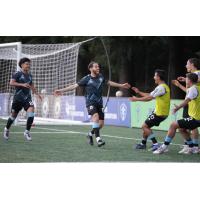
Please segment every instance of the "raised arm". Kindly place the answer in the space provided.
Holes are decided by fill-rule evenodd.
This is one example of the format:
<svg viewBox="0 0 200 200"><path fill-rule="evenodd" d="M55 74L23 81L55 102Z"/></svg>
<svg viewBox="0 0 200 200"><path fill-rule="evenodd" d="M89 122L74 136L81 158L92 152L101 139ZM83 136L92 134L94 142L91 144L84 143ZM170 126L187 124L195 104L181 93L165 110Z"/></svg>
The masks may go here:
<svg viewBox="0 0 200 200"><path fill-rule="evenodd" d="M75 89L79 87L79 86L76 82L76 84L71 85L62 89L58 89L54 91L54 95L61 95L65 92L67 92Z"/></svg>
<svg viewBox="0 0 200 200"><path fill-rule="evenodd" d="M182 91L186 92L187 88L186 90L186 87L181 84L180 84L178 80L172 80L172 84L176 86L182 90Z"/></svg>
<svg viewBox="0 0 200 200"><path fill-rule="evenodd" d="M115 87L120 88L129 89L131 87L130 84L127 83L121 84L111 81L108 81L108 85L112 86L110 87Z"/></svg>

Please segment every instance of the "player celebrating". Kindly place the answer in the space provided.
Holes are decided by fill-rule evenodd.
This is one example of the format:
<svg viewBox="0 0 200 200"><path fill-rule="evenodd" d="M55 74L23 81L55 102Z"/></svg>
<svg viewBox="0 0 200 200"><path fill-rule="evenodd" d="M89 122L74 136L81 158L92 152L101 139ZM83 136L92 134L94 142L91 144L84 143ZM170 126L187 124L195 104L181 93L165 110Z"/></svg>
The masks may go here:
<svg viewBox="0 0 200 200"><path fill-rule="evenodd" d="M100 72L100 68L98 63L94 62L91 62L88 67L90 74L82 78L79 82L75 84L62 89L55 90L54 93L56 95L62 95L63 92L67 92L68 91L73 90L80 86L85 88L85 93L86 105L88 112L88 114L92 116L92 120L93 124L92 127L92 131L88 133L89 143L91 145L93 145L93 134L95 135L98 146L100 147L106 143L101 139L100 134L100 129L104 126L104 122L103 101L102 95L103 89L103 87L106 82L104 77L103 76ZM122 84L116 83L109 80L107 84L113 87L116 87L128 89L131 87L128 83Z"/></svg>
<svg viewBox="0 0 200 200"><path fill-rule="evenodd" d="M198 77L196 73L191 73L186 75L186 80L187 94L185 99L179 106L175 105L175 108L173 109L173 113L175 113L180 109L188 104L189 106L188 112L189 116L188 118L184 118L176 122L172 122L169 129L167 136L165 137L164 144L162 144L155 152L154 150L154 154L160 154L164 153L168 151L168 147L176 133L177 128L185 138L187 141L188 146L189 144L189 152L187 153L192 153L193 149L193 145L192 140L190 136L190 132L187 130L193 130L199 127L200 127L200 86L197 86Z"/></svg>
<svg viewBox="0 0 200 200"><path fill-rule="evenodd" d="M199 67L200 69L200 63L199 59L195 58L189 58L186 65L187 72L192 73L194 73L198 75L198 84L196 85L200 85L200 72ZM193 143L193 153L199 153L199 134L198 129L195 129L191 131L191 135ZM185 92L187 91L186 87L182 85L179 81L184 82L185 82L185 77L178 77L178 79L172 81L173 84L178 87ZM178 152L181 154L183 153L184 154L190 153L189 144L188 146L186 139L185 141L185 145L184 145L182 150ZM183 109L183 118L187 118L189 117L188 112L188 105L186 105Z"/></svg>
<svg viewBox="0 0 200 200"><path fill-rule="evenodd" d="M7 123L6 128L5 126L3 135L6 140L10 139L9 138L9 130L11 126L16 118L19 112L23 107L26 112L27 112L27 120L26 129L24 133L25 138L29 141L32 140L30 133L31 126L33 122L34 118L34 105L32 101L31 92L31 91L37 95L40 99L41 101L42 97L38 94L37 93L35 88L32 82L32 76L29 71L30 71L30 63L31 63L30 59L26 58L22 58L19 62L19 65L21 69L21 71L17 71L12 77L10 84L11 86L15 87L15 94L14 94L12 106L11 111L11 115L8 120Z"/></svg>
<svg viewBox="0 0 200 200"><path fill-rule="evenodd" d="M132 89L138 94L143 97L138 98L134 96L130 98L130 101L150 101L154 99L156 100L156 107L153 113L149 115L149 116L146 120L142 126L143 132L143 137L142 142L136 145L136 149L146 149L146 147L147 139L151 139L153 144L152 147L152 151L155 151L159 146L154 134L151 129L154 126L159 126L161 122L165 120L168 116L169 115L170 103L170 90L168 86L165 82L165 71L163 70L159 70L159 69L155 71L154 79L156 84L158 85L155 89L155 90L150 93L146 93L142 92L137 88L133 87Z"/></svg>

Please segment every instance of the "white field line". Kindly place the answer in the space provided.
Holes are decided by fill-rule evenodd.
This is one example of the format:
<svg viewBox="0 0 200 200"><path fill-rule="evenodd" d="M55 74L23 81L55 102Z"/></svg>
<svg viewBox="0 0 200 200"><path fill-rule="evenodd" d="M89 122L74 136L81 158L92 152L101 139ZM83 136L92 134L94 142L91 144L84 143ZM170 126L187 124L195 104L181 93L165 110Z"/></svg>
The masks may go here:
<svg viewBox="0 0 200 200"><path fill-rule="evenodd" d="M34 129L46 130L51 131L56 131L56 135L58 133L67 133L83 135L87 135L89 133L83 132L72 131L59 129L46 128L38 127L34 127ZM142 140L138 138L134 138L126 137L118 136L102 134L103 137L114 138L119 139L130 140L139 141ZM170 143L172 144L170 145L179 146L183 146L183 144ZM32 132L35 133L55 133L53 132ZM159 143L161 143L160 140ZM14 132L17 133L19 132ZM22 125L21 127L23 127Z"/></svg>

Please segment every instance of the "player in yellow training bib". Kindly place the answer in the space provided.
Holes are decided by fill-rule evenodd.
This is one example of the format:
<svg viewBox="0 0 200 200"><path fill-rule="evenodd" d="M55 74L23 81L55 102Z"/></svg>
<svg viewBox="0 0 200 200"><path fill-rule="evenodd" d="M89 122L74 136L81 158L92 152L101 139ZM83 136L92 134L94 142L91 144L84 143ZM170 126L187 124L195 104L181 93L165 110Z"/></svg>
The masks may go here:
<svg viewBox="0 0 200 200"><path fill-rule="evenodd" d="M170 108L170 89L164 80L165 80L165 71L163 70L156 70L155 73L154 78L155 82L158 86L150 93L146 93L142 92L137 88L133 87L132 90L134 91L142 97L136 97L134 96L130 98L130 101L150 101L154 99L155 99L156 103L155 109L153 113L149 115L142 126L143 132L143 137L142 142L136 145L136 149L146 149L147 138L151 140L153 144L151 150L154 151L159 148L159 145L156 139L154 134L151 129L154 126L159 126L161 122L165 120L168 117Z"/></svg>
<svg viewBox="0 0 200 200"><path fill-rule="evenodd" d="M187 60L186 68L188 73L194 73L198 75L198 82L197 84L199 87L200 83L200 60L197 58L191 58ZM195 154L199 153L199 134L198 129L195 129L191 131L191 136L193 144L193 153ZM187 88L179 82L185 82L186 80L186 78L184 77L178 77L177 80L172 80L172 84L173 84L185 92L187 91ZM189 150L189 145L188 145L186 140L183 134L184 141L185 139L185 145L184 143L183 147L179 152L179 154L187 154ZM188 105L186 105L183 109L183 118L187 118L189 117L188 112Z"/></svg>
<svg viewBox="0 0 200 200"><path fill-rule="evenodd" d="M159 147L155 152L154 150L154 154L160 154L164 153L168 151L168 147L176 133L176 131L178 128L182 135L185 135L185 139L186 139L189 146L187 154L192 154L193 152L193 144L192 140L190 136L190 132L187 130L193 130L199 127L200 127L200 86L197 86L198 79L198 75L194 73L189 73L191 74L187 74L186 78L187 94L185 100L179 105L174 107L173 113L175 113L186 105L188 104L189 106L188 112L189 116L188 118L184 118L176 122L172 122L169 129L167 136L165 137L164 144Z"/></svg>

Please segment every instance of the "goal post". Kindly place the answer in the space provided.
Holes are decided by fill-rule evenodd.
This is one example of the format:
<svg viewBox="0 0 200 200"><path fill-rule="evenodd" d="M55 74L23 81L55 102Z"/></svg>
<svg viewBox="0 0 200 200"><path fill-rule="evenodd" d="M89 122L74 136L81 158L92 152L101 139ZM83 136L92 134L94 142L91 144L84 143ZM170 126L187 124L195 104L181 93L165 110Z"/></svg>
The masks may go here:
<svg viewBox="0 0 200 200"><path fill-rule="evenodd" d="M43 98L42 103L33 94L33 101L35 106L36 120L38 119L38 122L44 123L48 121L52 124L53 123L58 123L64 119L73 120L73 114L75 103L75 90L65 93L63 97L54 97L52 94L54 90L58 88L62 88L72 84L76 83L77 73L77 69L79 49L81 45L86 42L92 40L91 39L82 42L74 43L50 44L21 44L21 42L0 44L0 67L1 71L0 80L0 117L7 118L10 113L14 89L9 86L10 79L13 73L21 69L18 65L19 59L23 57L27 57L31 59L31 73L33 77L33 82L36 87L37 91L41 94ZM18 121L19 123L24 122L26 116L24 110L19 114ZM60 106L63 105L63 101L67 101L64 108ZM65 114L66 108L69 114L66 118Z"/></svg>

